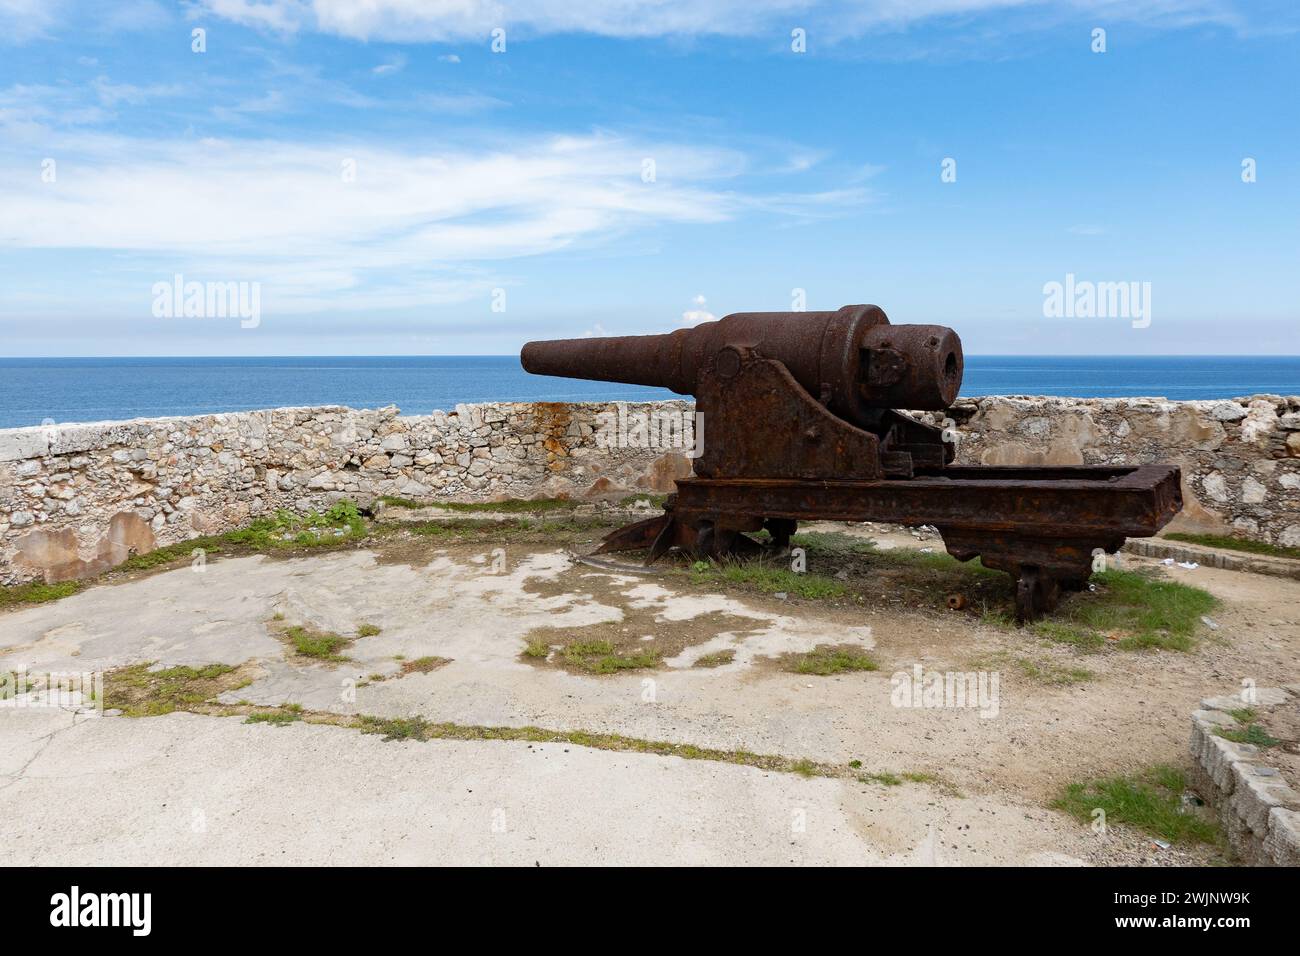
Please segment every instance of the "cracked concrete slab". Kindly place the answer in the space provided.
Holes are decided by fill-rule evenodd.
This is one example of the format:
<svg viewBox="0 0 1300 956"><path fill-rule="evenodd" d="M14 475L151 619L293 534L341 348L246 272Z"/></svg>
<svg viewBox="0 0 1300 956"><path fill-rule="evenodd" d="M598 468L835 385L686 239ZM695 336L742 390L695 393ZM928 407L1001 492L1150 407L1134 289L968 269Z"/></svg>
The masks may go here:
<svg viewBox="0 0 1300 956"><path fill-rule="evenodd" d="M328 865L435 864L577 865L582 864L946 864L1014 862L1073 864L1084 840L1069 823L1040 810L1034 827L1020 827L1023 839L1006 840L1002 825L1024 815L990 801L929 796L919 807L912 793L833 780L811 779L724 764L593 750L569 745L450 741L393 743L333 727L296 724L281 728L243 725L239 719L176 714L144 721L110 718L71 723L26 719L22 737L63 729L0 794L0 815L21 823L0 848L3 865L270 864Z"/></svg>
<svg viewBox="0 0 1300 956"><path fill-rule="evenodd" d="M1250 675L1274 683L1295 682L1300 630L1283 609L1300 605L1300 583L1271 579L1266 589L1241 573L1202 568L1195 581L1225 598L1215 638L1192 653L1106 654L1087 660L1095 678L1077 686L1049 687L1007 670L995 720L970 709L901 709L890 698L895 671L969 669L990 655L1034 653L1065 659L1070 649L1031 647L1019 633L980 624L976 617L877 604L835 609L746 592L715 593L680 579L596 570L542 545L428 544L423 550L366 548L300 557L212 557L201 573L185 567L88 589L64 600L0 615L0 669L100 670L152 660L162 665L257 662L258 677L223 700L480 725L587 731L848 765L860 760L863 773L936 773L967 795L963 800L921 783L895 787L803 778L727 764L556 745L446 740L401 744L332 726L246 727L238 719L188 715L88 720L83 728L64 712L0 711L0 809L25 840L57 834L67 850L158 862L236 861L238 831L253 842L243 860L315 862L346 851L362 860L529 861L527 851L492 833L450 836L438 827L470 828L499 803L543 862L692 859L745 862L879 862L910 858L933 825L940 841L954 819L969 825L970 846L954 840L958 862L1107 861L1132 849L1099 840L1045 806L1066 782L1180 758L1188 709L1220 685L1206 673ZM522 654L531 636L616 633L632 640L690 633L659 667L600 676L541 665ZM773 659L823 643L869 649L880 670L820 677L785 672ZM351 637L346 662L304 660L276 635L276 617ZM166 821L182 798L225 809L231 843L192 841ZM835 825L800 845L771 816L802 800ZM495 789L455 795L453 782L477 767ZM403 674L403 663L428 655L451 660L432 672ZM691 666L700 655L734 650L734 662L708 670ZM294 849L309 826L333 835ZM582 852L584 813L599 840ZM533 789L552 813L536 815L527 802ZM679 857L646 850L663 835ZM376 625L380 633L356 637L360 624Z"/></svg>

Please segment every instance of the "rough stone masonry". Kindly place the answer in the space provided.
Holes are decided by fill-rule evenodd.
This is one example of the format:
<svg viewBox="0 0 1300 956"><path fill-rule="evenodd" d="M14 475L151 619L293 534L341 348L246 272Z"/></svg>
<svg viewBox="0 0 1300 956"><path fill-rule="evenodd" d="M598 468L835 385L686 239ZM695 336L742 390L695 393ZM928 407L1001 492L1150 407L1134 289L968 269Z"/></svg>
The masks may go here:
<svg viewBox="0 0 1300 956"><path fill-rule="evenodd" d="M612 444L600 440L600 422L616 406L603 404L522 403L469 405L421 416L400 416L396 407L364 411L332 406L0 430L0 583L87 577L155 547L237 528L280 507L303 511L349 498L364 506L384 494L422 501L550 497L591 497L671 490L673 480L691 473L684 449L636 439ZM959 432L959 462L989 464L1177 463L1183 467L1185 510L1173 527L1247 536L1286 546L1300 546L1300 396L1258 395L1226 401L1174 402L1156 398L1084 399L1003 396L961 399L947 412L917 416L939 423L948 417ZM627 417L686 414L689 402L629 405Z"/></svg>

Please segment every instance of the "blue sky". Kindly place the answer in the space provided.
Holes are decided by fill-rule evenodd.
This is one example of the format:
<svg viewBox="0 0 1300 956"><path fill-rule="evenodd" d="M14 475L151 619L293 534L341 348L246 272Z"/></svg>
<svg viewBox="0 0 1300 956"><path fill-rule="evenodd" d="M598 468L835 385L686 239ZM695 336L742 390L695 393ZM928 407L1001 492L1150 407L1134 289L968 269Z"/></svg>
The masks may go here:
<svg viewBox="0 0 1300 956"><path fill-rule="evenodd" d="M480 354L513 352L528 338L665 331L731 311L788 309L798 288L812 310L875 302L896 322L937 322L957 327L970 354L1259 354L1300 352L1300 15L1290 3L1160 0L1111 3L948 0L830 3L801 0L537 0L491 3L474 0L213 0L191 3L0 0L0 355ZM1082 281L1151 283L1150 320L1044 317L1044 285L1070 274ZM259 283L260 319L156 317L153 288L179 274L187 281ZM1257 181L1242 182L1242 160L1254 160ZM205 30L206 52L192 52L194 29ZM944 159L955 159L956 181L941 180ZM492 52L494 28L505 29L505 51ZM794 29L805 31L806 53L791 49ZM1105 52L1093 52L1095 28L1105 29Z"/></svg>

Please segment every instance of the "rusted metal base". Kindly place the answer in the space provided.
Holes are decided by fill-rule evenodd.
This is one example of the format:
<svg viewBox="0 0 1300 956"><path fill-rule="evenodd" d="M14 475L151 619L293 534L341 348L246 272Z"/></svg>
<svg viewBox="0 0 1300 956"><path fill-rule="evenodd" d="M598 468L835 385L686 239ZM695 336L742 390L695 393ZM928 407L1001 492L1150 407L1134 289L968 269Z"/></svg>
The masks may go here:
<svg viewBox="0 0 1300 956"><path fill-rule="evenodd" d="M979 556L984 564L1015 577L1017 621L1032 621L1054 609L1063 590L1082 589L1091 573L1095 554L1117 552L1127 537L1147 537L1161 529L1181 508L1180 473L1176 466L1149 465L1134 467L1089 466L1054 468L953 467L921 472L909 480L687 479L677 482L678 492L665 503L665 514L611 532L596 553L648 549L647 566L673 547L699 558L756 554L764 548L744 533L768 529L774 550L785 550L800 520L874 521L937 527L950 554L963 562Z"/></svg>

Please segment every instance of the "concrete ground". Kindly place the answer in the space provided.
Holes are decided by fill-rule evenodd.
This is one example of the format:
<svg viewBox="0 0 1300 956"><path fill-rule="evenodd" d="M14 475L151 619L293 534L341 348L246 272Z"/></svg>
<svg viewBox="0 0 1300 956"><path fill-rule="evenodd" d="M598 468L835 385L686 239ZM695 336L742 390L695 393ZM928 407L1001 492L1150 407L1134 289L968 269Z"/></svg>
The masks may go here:
<svg viewBox="0 0 1300 956"><path fill-rule="evenodd" d="M1164 850L1119 827L1099 835L1046 806L1066 782L1184 760L1190 712L1201 697L1231 692L1246 678L1266 687L1300 680L1300 582L1212 569L1166 571L1223 598L1213 633L1192 652L1107 653L1088 657L1093 679L1066 687L1033 679L1008 660L1069 667L1076 652L956 614L887 601L845 609L745 592L712 592L682 580L592 569L552 546L483 542L447 545L427 539L303 557L235 556L91 588L58 602L0 614L0 669L101 671L136 663L246 665L254 680L220 697L224 703L297 704L312 712L425 718L476 727L535 727L606 734L838 764L860 761L862 773L925 775L931 781L892 786L569 744L490 740L389 741L345 727L298 722L283 726L245 724L240 716L99 717L51 707L0 710L0 810L8 831L0 862L9 863L502 863L530 865L605 863L1045 864L1201 862L1209 851ZM985 669L1000 660L1001 693L995 715L966 708L901 708L891 698L895 671ZM528 643L574 636L638 638L665 653L660 668L609 675L577 673L522 653ZM778 656L825 644L868 648L881 669L822 677L777 668ZM363 622L381 630L350 645L347 662L314 662L290 653L279 631L287 623L353 636ZM403 673L403 663L430 654L451 662L427 673ZM733 650L734 662L710 669L690 666L702 655ZM900 547L939 546L902 535L872 535Z"/></svg>

